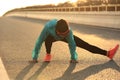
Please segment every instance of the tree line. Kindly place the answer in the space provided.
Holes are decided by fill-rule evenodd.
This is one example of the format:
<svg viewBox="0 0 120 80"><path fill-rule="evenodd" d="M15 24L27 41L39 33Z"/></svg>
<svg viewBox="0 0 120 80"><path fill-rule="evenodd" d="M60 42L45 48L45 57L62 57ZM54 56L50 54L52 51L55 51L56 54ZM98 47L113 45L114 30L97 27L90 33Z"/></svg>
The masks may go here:
<svg viewBox="0 0 120 80"><path fill-rule="evenodd" d="M88 0L84 1L82 0L78 0L77 2L77 6L84 6L97 5L103 5L116 4L120 4L120 0Z"/></svg>
<svg viewBox="0 0 120 80"><path fill-rule="evenodd" d="M62 3L60 3L56 5L52 4L43 5L39 5L26 7L27 8L46 8L59 7L75 7L86 6L99 5L108 5L112 4L110 5L114 4L115 5L120 4L120 0L78 0L74 3L72 3L69 1Z"/></svg>

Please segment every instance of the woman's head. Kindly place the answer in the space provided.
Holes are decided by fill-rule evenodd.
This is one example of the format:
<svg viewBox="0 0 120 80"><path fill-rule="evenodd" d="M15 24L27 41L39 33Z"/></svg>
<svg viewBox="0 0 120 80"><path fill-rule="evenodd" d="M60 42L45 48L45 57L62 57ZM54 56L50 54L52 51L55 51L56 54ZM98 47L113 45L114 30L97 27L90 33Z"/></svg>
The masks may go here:
<svg viewBox="0 0 120 80"><path fill-rule="evenodd" d="M69 26L67 22L65 20L61 19L58 21L57 22L56 27L56 31L57 35L62 36L60 37L64 37L68 35L69 31Z"/></svg>

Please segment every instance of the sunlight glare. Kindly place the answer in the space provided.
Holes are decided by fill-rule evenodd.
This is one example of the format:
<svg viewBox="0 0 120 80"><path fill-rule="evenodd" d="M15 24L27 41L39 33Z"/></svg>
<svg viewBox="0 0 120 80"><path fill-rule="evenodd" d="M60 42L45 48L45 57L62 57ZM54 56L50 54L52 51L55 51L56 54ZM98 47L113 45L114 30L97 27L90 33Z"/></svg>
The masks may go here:
<svg viewBox="0 0 120 80"><path fill-rule="evenodd" d="M77 0L68 0L72 3L77 2Z"/></svg>

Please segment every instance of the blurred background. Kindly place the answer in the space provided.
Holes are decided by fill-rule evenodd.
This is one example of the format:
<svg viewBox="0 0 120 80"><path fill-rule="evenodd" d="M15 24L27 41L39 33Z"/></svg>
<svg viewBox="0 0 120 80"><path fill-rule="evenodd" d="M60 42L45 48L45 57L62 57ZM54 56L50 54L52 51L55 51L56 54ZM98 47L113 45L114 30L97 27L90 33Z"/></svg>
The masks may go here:
<svg viewBox="0 0 120 80"><path fill-rule="evenodd" d="M105 6L105 7L101 7L100 10L102 11L106 10L105 9L106 6L104 5L113 5L111 6L109 8L110 12L111 10L113 11L114 9L114 12L116 7L114 5L118 5L120 4L120 0L0 0L0 16L4 15L5 13L10 11L14 9L14 10L21 9L26 9L30 8L28 9L33 8L31 9L35 8L39 9L37 8L49 8L64 7L75 7L90 6L95 6L93 7L98 6ZM117 9L118 12L120 10L120 6L118 6ZM90 11L90 7L86 9L88 10L86 11ZM96 8L92 9L95 11L98 9ZM83 7L82 9L81 7L81 11L84 11ZM64 11L63 9L62 11Z"/></svg>

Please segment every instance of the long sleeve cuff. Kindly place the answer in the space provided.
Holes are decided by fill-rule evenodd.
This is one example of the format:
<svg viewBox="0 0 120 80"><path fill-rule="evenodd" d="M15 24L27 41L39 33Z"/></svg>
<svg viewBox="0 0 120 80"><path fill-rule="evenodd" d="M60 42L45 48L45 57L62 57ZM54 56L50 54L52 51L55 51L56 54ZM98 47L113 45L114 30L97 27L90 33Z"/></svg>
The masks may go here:
<svg viewBox="0 0 120 80"><path fill-rule="evenodd" d="M71 60L77 60L78 58L78 56L76 52L73 52L75 53L71 54Z"/></svg>
<svg viewBox="0 0 120 80"><path fill-rule="evenodd" d="M32 54L32 58L37 60L38 56L38 52L33 51Z"/></svg>

